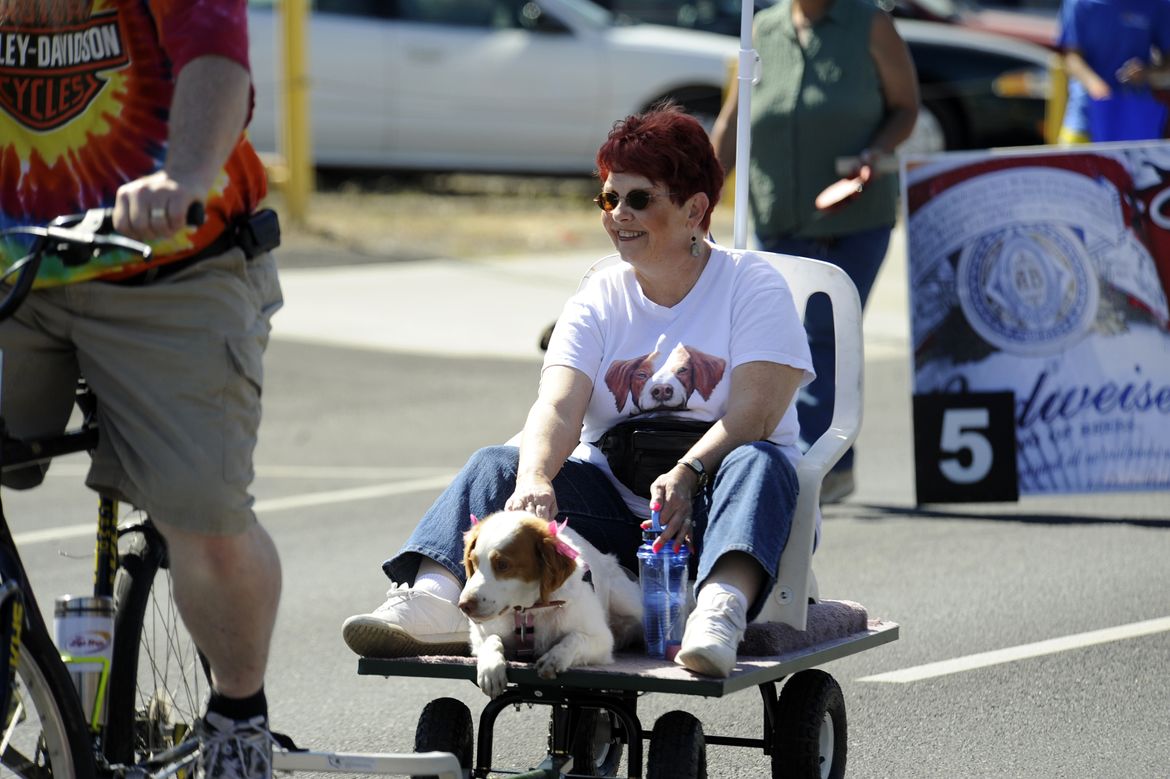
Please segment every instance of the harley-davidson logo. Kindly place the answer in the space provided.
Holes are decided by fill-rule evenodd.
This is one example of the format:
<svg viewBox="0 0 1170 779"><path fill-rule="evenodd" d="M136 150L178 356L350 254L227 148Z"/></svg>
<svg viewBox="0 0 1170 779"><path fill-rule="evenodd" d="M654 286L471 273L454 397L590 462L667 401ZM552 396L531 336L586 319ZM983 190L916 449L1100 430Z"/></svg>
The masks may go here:
<svg viewBox="0 0 1170 779"><path fill-rule="evenodd" d="M106 82L98 73L126 65L129 60L114 12L94 16L81 23L53 31L32 29L17 30L0 26L0 107L20 123L32 129L43 131L60 127L84 111Z"/></svg>

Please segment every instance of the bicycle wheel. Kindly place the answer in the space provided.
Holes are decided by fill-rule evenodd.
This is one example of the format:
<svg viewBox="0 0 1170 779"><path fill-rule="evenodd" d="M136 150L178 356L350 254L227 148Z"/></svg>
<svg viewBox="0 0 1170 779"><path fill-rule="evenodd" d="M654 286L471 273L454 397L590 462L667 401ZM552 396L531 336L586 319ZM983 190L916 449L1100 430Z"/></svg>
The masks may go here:
<svg viewBox="0 0 1170 779"><path fill-rule="evenodd" d="M192 735L192 727L202 712L211 685L204 660L183 625L174 602L166 546L160 534L148 522L119 530L119 565L115 580L115 639L111 670L105 752L111 764L138 764L182 742Z"/></svg>
<svg viewBox="0 0 1170 779"><path fill-rule="evenodd" d="M96 779L92 748L87 726L81 716L72 682L64 668L57 663L58 652L46 635L38 635L36 628L28 628L22 638L16 674L3 730L0 734L0 778L18 777Z"/></svg>

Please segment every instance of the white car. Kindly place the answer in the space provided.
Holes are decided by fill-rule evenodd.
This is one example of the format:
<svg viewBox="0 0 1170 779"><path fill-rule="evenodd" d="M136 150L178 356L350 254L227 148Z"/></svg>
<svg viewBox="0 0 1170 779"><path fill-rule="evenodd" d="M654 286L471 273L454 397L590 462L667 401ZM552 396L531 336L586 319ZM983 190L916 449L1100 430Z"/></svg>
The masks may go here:
<svg viewBox="0 0 1170 779"><path fill-rule="evenodd" d="M615 120L643 110L662 98L673 97L709 126L716 115L739 43L729 36L650 25L616 25L610 12L584 0L316 0L307 25L312 153L317 166L479 170L587 174L594 170L594 154ZM250 0L250 54L256 99L250 133L260 152L276 150L279 121L280 25L271 0Z"/></svg>

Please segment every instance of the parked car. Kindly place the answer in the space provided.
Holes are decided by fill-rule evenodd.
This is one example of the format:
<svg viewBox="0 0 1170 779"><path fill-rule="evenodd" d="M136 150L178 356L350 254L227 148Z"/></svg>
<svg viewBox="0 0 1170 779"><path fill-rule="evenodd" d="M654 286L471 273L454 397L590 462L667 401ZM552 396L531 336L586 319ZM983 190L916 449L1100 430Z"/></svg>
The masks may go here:
<svg viewBox="0 0 1170 779"><path fill-rule="evenodd" d="M1040 144L1044 142L1044 117L1050 89L1051 53L1040 46L956 25L959 0L878 0L883 7L894 11L896 27L907 43L918 72L923 107L913 136L901 148L918 152ZM741 5L732 0L594 0L623 19L686 26L739 36ZM771 4L772 0L751 0L757 9ZM916 17L907 10L912 8L924 9ZM927 15L926 8L933 8L936 13ZM927 17L940 23L926 23Z"/></svg>
<svg viewBox="0 0 1170 779"><path fill-rule="evenodd" d="M1046 3L1041 2L1031 5L995 5L978 3L973 0L878 0L879 4L896 18L906 18L955 24L980 31L1000 34L1055 49L1059 30L1059 0Z"/></svg>
<svg viewBox="0 0 1170 779"><path fill-rule="evenodd" d="M313 0L307 29L311 111L311 147L316 165L324 166L591 173L595 151L616 119L645 109L663 98L673 98L710 125L719 111L722 90L739 45L730 36L651 25L619 25L611 13L585 0ZM249 5L250 53L256 97L251 128L252 141L262 151L276 149L279 32L271 0L252 0Z"/></svg>
<svg viewBox="0 0 1170 779"><path fill-rule="evenodd" d="M593 171L593 152L614 120L671 96L706 123L712 122L739 46L736 35L633 22L635 6L624 6L617 15L586 0L413 0L387 4L378 0L314 0L308 27L308 63L311 88L311 136L314 161L318 166L519 171L580 174ZM1037 46L942 24L900 19L895 22L909 46L919 73L923 105L915 135L902 148L919 152L1042 143L1050 53ZM249 13L252 70L257 94L250 135L260 151L276 150L279 96L277 73L278 30L271 0L250 0ZM712 19L721 18L728 28L732 5L704 6L709 13L685 9L698 0L653 0L684 9L661 20L689 20L718 30Z"/></svg>
<svg viewBox="0 0 1170 779"><path fill-rule="evenodd" d="M895 19L896 28L908 44L918 74L922 106L915 135L922 136L936 127L945 150L1035 145L1045 143L1044 127L1046 110L1051 88L1051 67L1056 54L1036 44L952 25L906 19Z"/></svg>
<svg viewBox="0 0 1170 779"><path fill-rule="evenodd" d="M619 21L625 23L647 23L701 30L738 36L741 28L741 4L739 0L593 0L599 5L615 14ZM770 5L770 0L752 0L754 11Z"/></svg>

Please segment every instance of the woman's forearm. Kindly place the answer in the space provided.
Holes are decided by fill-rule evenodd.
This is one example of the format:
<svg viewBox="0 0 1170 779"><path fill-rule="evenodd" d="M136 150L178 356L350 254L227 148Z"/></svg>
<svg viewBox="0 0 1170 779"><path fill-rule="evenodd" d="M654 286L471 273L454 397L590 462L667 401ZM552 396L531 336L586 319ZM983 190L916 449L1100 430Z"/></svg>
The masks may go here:
<svg viewBox="0 0 1170 779"><path fill-rule="evenodd" d="M518 475L543 478L549 481L558 473L564 461L578 445L580 434L580 423L573 431L555 407L538 399L529 412L521 439Z"/></svg>

